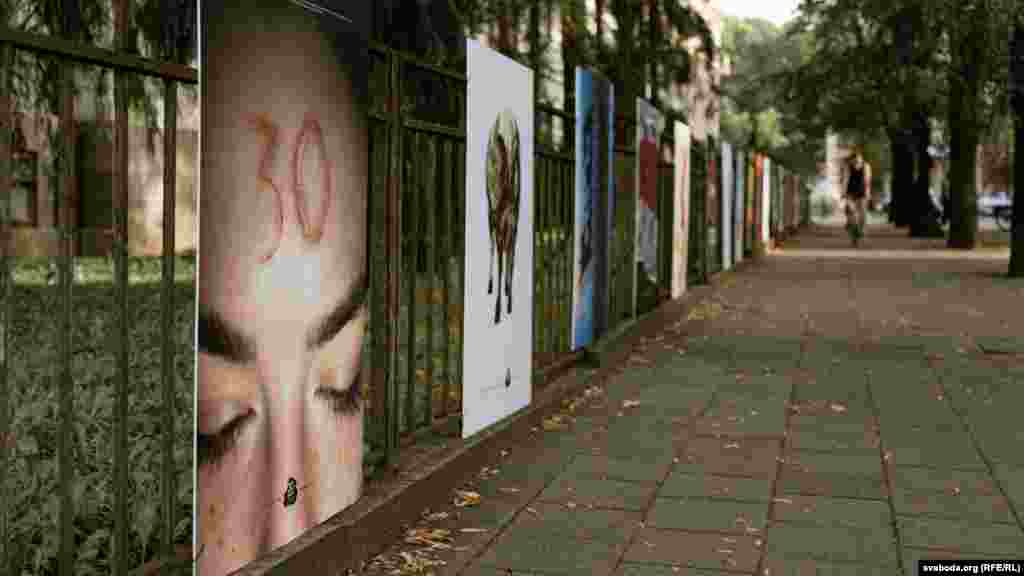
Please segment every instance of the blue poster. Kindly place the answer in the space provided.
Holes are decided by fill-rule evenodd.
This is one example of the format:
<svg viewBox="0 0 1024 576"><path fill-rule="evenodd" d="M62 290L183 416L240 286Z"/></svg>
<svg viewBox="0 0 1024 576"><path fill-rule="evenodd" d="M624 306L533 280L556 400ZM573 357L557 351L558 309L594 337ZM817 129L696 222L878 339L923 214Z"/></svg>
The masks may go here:
<svg viewBox="0 0 1024 576"><path fill-rule="evenodd" d="M609 267L608 257L612 234L613 210L614 113L612 84L606 79L593 71L576 68L576 169L574 229L572 348L587 347L606 330L609 304Z"/></svg>

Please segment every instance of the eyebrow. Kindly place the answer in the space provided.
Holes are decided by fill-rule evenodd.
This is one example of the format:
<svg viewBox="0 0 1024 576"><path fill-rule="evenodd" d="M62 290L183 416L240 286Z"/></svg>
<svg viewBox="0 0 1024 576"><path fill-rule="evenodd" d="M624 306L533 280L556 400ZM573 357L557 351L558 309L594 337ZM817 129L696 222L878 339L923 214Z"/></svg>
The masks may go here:
<svg viewBox="0 0 1024 576"><path fill-rule="evenodd" d="M216 312L200 306L197 319L197 346L200 352L221 358L235 364L243 364L252 361L255 357L255 343L237 327L231 325ZM309 350L319 349L334 338L344 327L348 325L365 303L368 289L368 279L364 273L351 285L346 293L329 313L316 322L306 338L306 345Z"/></svg>
<svg viewBox="0 0 1024 576"><path fill-rule="evenodd" d="M232 363L241 364L251 361L255 355L255 346L251 339L235 327L226 322L219 314L200 305L197 316L197 346L200 352L219 357Z"/></svg>
<svg viewBox="0 0 1024 576"><path fill-rule="evenodd" d="M364 272L350 286L347 292L333 309L314 325L313 329L308 333L306 345L310 349L318 349L330 341L346 326L352 321L358 311L365 305L368 289L368 278Z"/></svg>

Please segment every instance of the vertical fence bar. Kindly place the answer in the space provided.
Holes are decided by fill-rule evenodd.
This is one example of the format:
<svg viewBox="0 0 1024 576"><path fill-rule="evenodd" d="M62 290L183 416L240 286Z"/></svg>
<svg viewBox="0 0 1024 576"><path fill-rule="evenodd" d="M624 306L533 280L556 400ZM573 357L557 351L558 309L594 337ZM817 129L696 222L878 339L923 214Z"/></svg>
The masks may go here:
<svg viewBox="0 0 1024 576"><path fill-rule="evenodd" d="M118 332L117 351L115 469L115 575L124 576L128 574L128 462L129 344L128 287L129 276L128 263L128 172L129 162L127 81L128 73L118 70L115 74L115 109L116 127L115 142L116 158L114 194L115 216L115 244L116 288L117 328ZM127 17L126 0L121 0L117 9L123 13L122 20Z"/></svg>
<svg viewBox="0 0 1024 576"><path fill-rule="evenodd" d="M460 218L457 219L456 228L456 236L459 240L458 259L458 268L459 282L457 297L460 312L458 326L458 350L457 357L460 409L461 413L463 400L464 348L464 320L466 312L465 307L465 286L466 222L467 218L466 209L466 168L465 163L466 145L465 140L459 140L455 157L457 167L457 185L455 189L455 203L459 208ZM462 107L461 126L465 130L465 106Z"/></svg>
<svg viewBox="0 0 1024 576"><path fill-rule="evenodd" d="M449 412L449 404L451 393L452 374L451 357L452 352L451 339L450 292L451 286L452 233L452 217L453 209L452 202L454 183L457 177L453 174L454 166L454 142L446 139L443 144L443 156L445 160L441 168L443 180L440 196L443 200L442 208L444 216L443 255L443 264L441 272L442 302L442 316L444 339L444 350L443 369L444 379L442 383L442 415L447 416Z"/></svg>
<svg viewBox="0 0 1024 576"><path fill-rule="evenodd" d="M74 125L73 64L62 61L55 63L59 68L59 91L61 104L60 123L61 127L60 174L60 277L59 290L61 295L59 348L60 362L58 379L59 415L58 452L59 486L58 491L60 504L59 521L60 546L59 569L60 576L71 576L74 570L73 561L74 546L72 526L74 515L72 496L72 462L71 437L73 418L73 383L71 370L73 251L74 245L72 188L73 184Z"/></svg>
<svg viewBox="0 0 1024 576"><path fill-rule="evenodd" d="M538 360L544 353L544 335L542 316L544 312L544 200L544 169L541 159L542 138L538 134L542 133L543 122L537 121L534 127L534 164L534 185L531 192L534 196L534 236L531 240L534 244L534 284L530 288L534 294L534 321L530 327L530 340L532 344L532 364L536 370L539 364ZM534 118L540 118L540 114L536 114Z"/></svg>
<svg viewBox="0 0 1024 576"><path fill-rule="evenodd" d="M553 199L557 191L554 186L557 175L558 161L545 165L543 176L544 185L542 198L537 199L538 206L542 207L542 215L539 219L541 228L543 232L543 258L544 264L543 275L544 297L540 316L542 324L541 328L544 334L544 353L556 353L555 344L555 322L552 316L555 309L554 304L557 300L557 294L555 290L555 277L556 264L555 259L558 235L560 233L552 223Z"/></svg>
<svg viewBox="0 0 1024 576"><path fill-rule="evenodd" d="M383 402L387 409L385 445L385 463L390 467L397 459L398 433L401 425L398 418L398 360L401 312L401 271L403 266L401 239L401 207L400 194L404 165L404 152L401 141L402 127L402 83L400 62L391 49L385 49L389 70L390 93L388 115L388 142L389 146L386 203L387 248L386 299L386 318L384 323L386 332L385 398Z"/></svg>
<svg viewBox="0 0 1024 576"><path fill-rule="evenodd" d="M562 316L563 320L562 329L563 338L561 350L569 350L571 345L572 316L573 270L574 261L575 208L574 200L575 184L574 161L573 166L568 168L568 178L564 180L560 194L561 204L561 214L565 232L562 241Z"/></svg>
<svg viewBox="0 0 1024 576"><path fill-rule="evenodd" d="M562 162L560 158L549 167L547 178L547 189L545 201L546 227L548 234L546 256L547 289L545 317L547 336L547 347L549 352L556 354L560 351L559 309L560 299L560 287L559 276L561 268L561 241L564 231L558 218L558 209L561 186L562 170Z"/></svg>
<svg viewBox="0 0 1024 576"><path fill-rule="evenodd" d="M547 247L550 235L546 223L546 197L548 173L540 151L544 143L538 139L535 143L534 166L535 173L534 188L534 288L533 345L533 365L535 369L541 364L537 359L543 358L549 345L548 331L545 323L549 293Z"/></svg>
<svg viewBox="0 0 1024 576"><path fill-rule="evenodd" d="M173 333L174 311L174 290L176 187L177 133L177 82L165 79L164 84L163 203L163 224L162 271L161 380L163 396L162 417L163 430L161 486L164 528L162 538L163 552L168 558L174 554L173 546L175 522L174 433L174 368L175 352Z"/></svg>
<svg viewBox="0 0 1024 576"><path fill-rule="evenodd" d="M8 546L8 520L7 505L9 501L7 488L8 454L15 449L11 427L8 374L9 375L11 315L13 308L11 282L11 260L13 256L11 246L12 191L11 162L13 139L13 103L9 70L12 66L13 49L8 44L0 44L0 199L3 203L3 212L0 221L0 247L2 259L0 266L0 281L2 288L2 319L0 323L0 397L0 470L5 471L0 476L0 572L12 572Z"/></svg>
<svg viewBox="0 0 1024 576"><path fill-rule="evenodd" d="M406 386L405 407L406 433L412 433L415 429L414 403L416 386L417 319L417 276L419 272L418 259L421 238L420 237L418 206L420 177L418 173L420 166L418 154L419 133L403 129L403 135L411 140L411 153L409 159L411 163L401 194L408 198L402 204L409 207L408 218L408 227L405 231L404 245L408 276L407 309L405 321L407 331L406 358L407 379Z"/></svg>
<svg viewBox="0 0 1024 576"><path fill-rule="evenodd" d="M425 416L424 425L430 425L433 421L434 355L434 318L435 314L434 295L436 288L435 267L436 253L436 205L439 194L438 189L440 154L439 137L434 135L423 138L424 144L428 144L433 154L423 154L424 162L434 162L433 169L423 181L422 189L424 194L426 226L424 232L426 289L427 299L426 303L425 374L425 403L424 410ZM429 163L423 169L429 168Z"/></svg>

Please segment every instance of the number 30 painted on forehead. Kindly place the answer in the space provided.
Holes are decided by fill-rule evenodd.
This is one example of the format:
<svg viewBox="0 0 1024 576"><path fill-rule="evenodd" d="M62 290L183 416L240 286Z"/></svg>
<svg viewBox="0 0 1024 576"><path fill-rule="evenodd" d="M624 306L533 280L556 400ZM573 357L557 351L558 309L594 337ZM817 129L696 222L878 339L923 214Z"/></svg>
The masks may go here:
<svg viewBox="0 0 1024 576"><path fill-rule="evenodd" d="M290 186L285 188L286 195L282 195L280 187L275 184L271 175L274 157L280 144L280 129L264 114L255 114L248 117L248 126L264 139L257 174L257 187L261 193L272 193L272 230L260 253L260 262L267 262L274 256L280 244L285 223L293 212L301 229L303 237L309 242L318 243L322 236L332 193L332 169L327 156L324 137L319 121L311 112L306 114L302 127L293 144L290 164L291 174ZM316 148L322 185L319 214L314 218L308 211L306 191L302 170L307 152L311 146Z"/></svg>

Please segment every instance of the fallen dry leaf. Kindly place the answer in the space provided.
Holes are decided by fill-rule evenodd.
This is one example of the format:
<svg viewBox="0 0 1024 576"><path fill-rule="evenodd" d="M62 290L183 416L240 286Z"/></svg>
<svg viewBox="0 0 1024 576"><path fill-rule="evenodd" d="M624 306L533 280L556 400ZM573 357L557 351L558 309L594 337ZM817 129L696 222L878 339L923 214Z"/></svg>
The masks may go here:
<svg viewBox="0 0 1024 576"><path fill-rule="evenodd" d="M458 507L470 507L478 505L481 501L481 497L479 493L471 491L456 490L456 496L454 504Z"/></svg>
<svg viewBox="0 0 1024 576"><path fill-rule="evenodd" d="M450 531L446 529L434 528L415 528L407 532L405 538L405 542L411 544L416 544L431 547L447 547L450 536Z"/></svg>
<svg viewBox="0 0 1024 576"><path fill-rule="evenodd" d="M552 431L565 429L566 425L562 416L557 414L547 418L542 422L542 426L545 431Z"/></svg>

